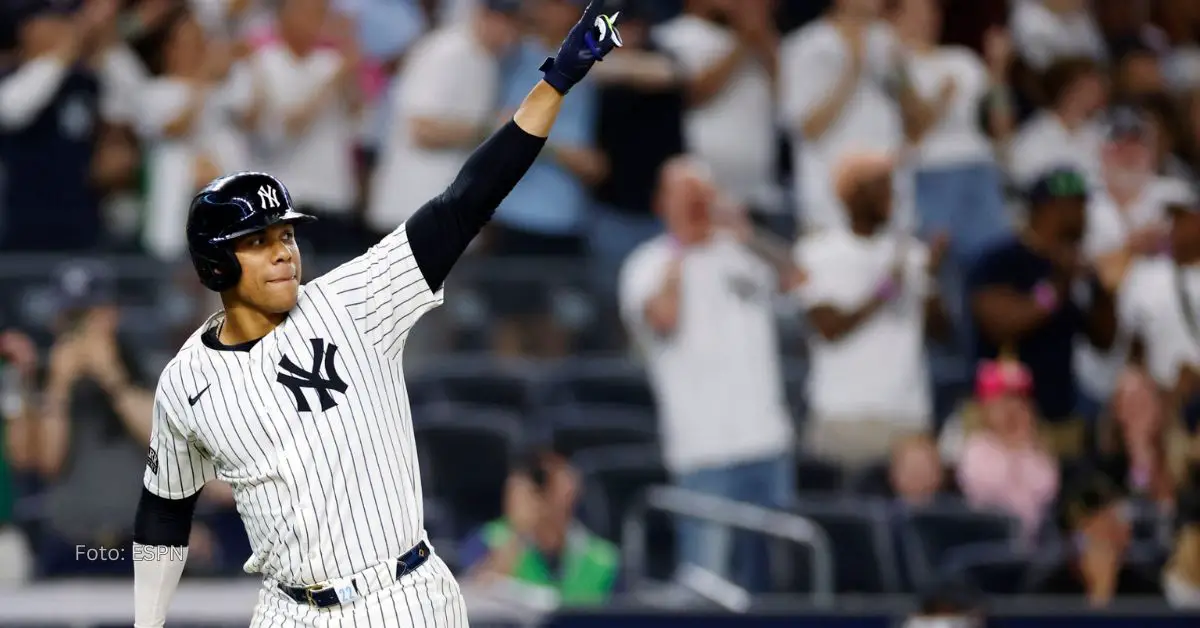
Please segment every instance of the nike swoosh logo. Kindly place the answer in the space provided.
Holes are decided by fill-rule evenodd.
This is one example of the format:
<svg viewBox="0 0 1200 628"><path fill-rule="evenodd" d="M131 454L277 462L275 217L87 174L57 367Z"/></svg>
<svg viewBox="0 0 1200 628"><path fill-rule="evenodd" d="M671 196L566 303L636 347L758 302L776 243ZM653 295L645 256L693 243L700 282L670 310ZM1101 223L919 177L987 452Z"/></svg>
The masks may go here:
<svg viewBox="0 0 1200 628"><path fill-rule="evenodd" d="M210 384L207 386L194 396L190 396L187 398L189 406L193 406L197 403L200 398L211 386Z"/></svg>

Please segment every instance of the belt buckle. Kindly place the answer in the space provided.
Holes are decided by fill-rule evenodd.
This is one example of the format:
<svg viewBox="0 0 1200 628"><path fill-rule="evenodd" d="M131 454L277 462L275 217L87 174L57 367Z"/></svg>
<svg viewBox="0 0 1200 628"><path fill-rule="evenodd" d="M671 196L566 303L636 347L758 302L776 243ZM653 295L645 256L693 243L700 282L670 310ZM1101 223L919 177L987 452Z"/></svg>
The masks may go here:
<svg viewBox="0 0 1200 628"><path fill-rule="evenodd" d="M329 587L327 586L318 585L310 585L305 587L305 597L308 604L315 608L320 608L313 596L315 592L323 591Z"/></svg>

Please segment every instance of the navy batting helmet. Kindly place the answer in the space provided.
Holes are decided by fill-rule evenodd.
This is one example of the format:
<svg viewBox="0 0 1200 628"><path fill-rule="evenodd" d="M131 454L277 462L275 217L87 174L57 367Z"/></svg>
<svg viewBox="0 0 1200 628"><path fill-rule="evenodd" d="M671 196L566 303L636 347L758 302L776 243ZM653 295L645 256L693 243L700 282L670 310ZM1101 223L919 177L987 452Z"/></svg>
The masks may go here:
<svg viewBox="0 0 1200 628"><path fill-rule="evenodd" d="M275 224L315 221L315 217L294 211L289 193L283 184L273 176L264 173L242 172L216 179L196 195L190 205L186 228L189 251L195 268L203 285L213 291L222 292L235 286L239 280L241 269L233 249L233 243L237 238L266 229Z"/></svg>

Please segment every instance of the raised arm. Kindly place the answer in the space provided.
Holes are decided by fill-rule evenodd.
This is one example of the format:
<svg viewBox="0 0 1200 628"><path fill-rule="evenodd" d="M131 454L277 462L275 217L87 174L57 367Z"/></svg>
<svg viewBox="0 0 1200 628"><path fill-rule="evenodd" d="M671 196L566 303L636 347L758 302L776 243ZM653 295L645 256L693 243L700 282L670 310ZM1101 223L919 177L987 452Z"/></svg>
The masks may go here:
<svg viewBox="0 0 1200 628"><path fill-rule="evenodd" d="M564 95L587 74L592 65L621 43L612 18L600 14L601 0L593 0L576 26L571 30L555 57L547 59L540 69L545 77L534 86L511 119L477 148L445 191L425 204L405 223L362 256L334 270L317 281L347 306L371 343L393 358L398 357L410 330L421 315L442 302L442 285L451 268L491 217L497 207L536 160L557 117Z"/></svg>
<svg viewBox="0 0 1200 628"><path fill-rule="evenodd" d="M200 492L206 482L215 477L215 468L210 458L202 452L171 415L169 395L161 384L155 398L152 431L142 494L136 513L133 540L135 617L134 628L151 628L164 626L169 604L183 572L195 505ZM168 375L164 373L163 382L169 382Z"/></svg>

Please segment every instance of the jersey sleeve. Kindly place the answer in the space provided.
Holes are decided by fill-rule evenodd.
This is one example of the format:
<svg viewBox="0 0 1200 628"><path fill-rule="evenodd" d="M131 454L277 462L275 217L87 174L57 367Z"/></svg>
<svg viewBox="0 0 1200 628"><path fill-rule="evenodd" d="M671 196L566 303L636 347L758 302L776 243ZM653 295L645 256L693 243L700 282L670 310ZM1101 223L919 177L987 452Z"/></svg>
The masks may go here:
<svg viewBox="0 0 1200 628"><path fill-rule="evenodd" d="M183 499L197 493L208 481L216 478L216 469L210 457L203 452L173 416L161 385L154 399L150 444L144 476L144 487L153 494L166 499Z"/></svg>
<svg viewBox="0 0 1200 628"><path fill-rule="evenodd" d="M420 317L443 302L443 289L432 290L417 263L408 239L407 224L403 224L364 254L338 267L317 280L325 291L347 308L367 341L391 358L399 358L408 334Z"/></svg>

